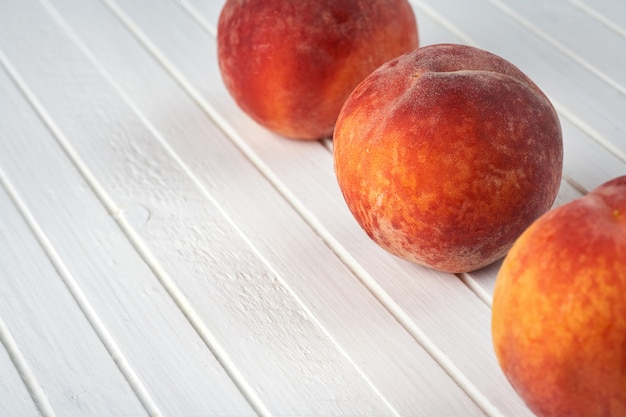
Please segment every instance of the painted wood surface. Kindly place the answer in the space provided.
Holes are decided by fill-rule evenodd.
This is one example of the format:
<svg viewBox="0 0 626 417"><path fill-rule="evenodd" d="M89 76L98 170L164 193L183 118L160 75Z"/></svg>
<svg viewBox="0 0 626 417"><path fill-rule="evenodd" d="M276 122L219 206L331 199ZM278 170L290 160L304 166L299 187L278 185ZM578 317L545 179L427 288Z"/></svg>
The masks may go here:
<svg viewBox="0 0 626 417"><path fill-rule="evenodd" d="M444 274L404 262L379 249L357 226L341 197L332 169L332 140L304 143L279 138L255 124L237 108L222 83L216 61L216 24L224 0L25 0L0 2L0 416L156 416L189 417L222 415L521 416L531 414L503 377L491 349L490 302L499 263L469 274ZM626 173L625 86L624 24L625 6L612 1L413 0L422 44L453 42L471 44L499 54L525 71L549 96L561 116L565 147L564 177L556 206L571 201L607 180Z"/></svg>

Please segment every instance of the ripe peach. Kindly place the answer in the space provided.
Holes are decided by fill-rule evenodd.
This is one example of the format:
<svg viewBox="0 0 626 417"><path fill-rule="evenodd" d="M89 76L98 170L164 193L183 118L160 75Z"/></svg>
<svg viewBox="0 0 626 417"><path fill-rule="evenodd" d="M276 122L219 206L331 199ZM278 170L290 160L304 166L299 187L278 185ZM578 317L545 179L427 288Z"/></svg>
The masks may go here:
<svg viewBox="0 0 626 417"><path fill-rule="evenodd" d="M531 410L539 416L614 417L626 415L626 175L606 183L584 197L552 210L540 218L522 234L506 257L497 278L493 297L492 334L495 351L503 372Z"/></svg>
<svg viewBox="0 0 626 417"><path fill-rule="evenodd" d="M551 207L559 188L562 169L562 141L559 120L549 100L531 80L506 60L483 50L461 45L441 44L420 48L388 62L375 71L359 85L347 100L339 116L334 137L334 157L337 179L346 202L357 221L372 239L389 252L410 261L447 272L462 272L480 268L502 257L525 228Z"/></svg>
<svg viewBox="0 0 626 417"><path fill-rule="evenodd" d="M341 106L351 91L368 75L381 64L418 46L418 37L416 21L411 6L406 0L227 0L220 15L218 25L218 60L224 83L239 107L261 125L283 136L299 139L317 139L331 135Z"/></svg>

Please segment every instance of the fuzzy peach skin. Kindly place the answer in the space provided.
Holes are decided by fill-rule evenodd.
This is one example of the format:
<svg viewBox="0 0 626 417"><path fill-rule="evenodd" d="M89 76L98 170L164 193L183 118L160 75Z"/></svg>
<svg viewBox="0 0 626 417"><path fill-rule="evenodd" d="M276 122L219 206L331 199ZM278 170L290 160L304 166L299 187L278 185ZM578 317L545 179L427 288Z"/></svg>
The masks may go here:
<svg viewBox="0 0 626 417"><path fill-rule="evenodd" d="M513 386L534 413L541 417L626 417L626 175L606 183L584 197L552 210L538 220L524 232L506 257L497 279L493 297L492 334L495 351L502 369Z"/></svg>
<svg viewBox="0 0 626 417"><path fill-rule="evenodd" d="M241 109L264 127L285 137L308 140L331 136L340 109L351 90L382 63L418 47L418 34L415 16L407 0L227 0L219 17L217 38L219 67L226 87Z"/></svg>
<svg viewBox="0 0 626 417"><path fill-rule="evenodd" d="M559 119L549 100L532 81L508 61L480 49L455 44L439 44L421 48L390 61L375 71L354 90L341 111L334 136L334 163L338 182L348 207L365 232L384 249L404 259L446 272L462 272L478 269L502 257L525 228L551 207L559 188L562 169L562 140Z"/></svg>

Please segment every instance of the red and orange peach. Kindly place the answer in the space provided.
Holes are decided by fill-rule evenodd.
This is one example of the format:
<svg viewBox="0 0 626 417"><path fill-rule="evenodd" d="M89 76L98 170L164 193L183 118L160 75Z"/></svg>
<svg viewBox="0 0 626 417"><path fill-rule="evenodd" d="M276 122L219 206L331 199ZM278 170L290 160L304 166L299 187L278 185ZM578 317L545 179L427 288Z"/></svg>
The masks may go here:
<svg viewBox="0 0 626 417"><path fill-rule="evenodd" d="M497 278L493 297L492 334L495 352L504 373L531 410L539 417L620 417L626 415L626 175L606 183L584 197L550 211L534 223L522 234L506 257Z"/></svg>
<svg viewBox="0 0 626 417"><path fill-rule="evenodd" d="M535 84L515 66L502 58L480 49L461 45L441 44L420 48L388 62L368 76L349 97L339 115L334 136L334 164L339 185L349 209L367 234L384 249L404 259L447 272L460 272L478 269L502 257L525 228L551 207L559 189L562 169L562 140L559 119L549 100Z"/></svg>
<svg viewBox="0 0 626 417"><path fill-rule="evenodd" d="M300 139L317 139L331 136L340 109L350 92L368 75L381 64L418 46L417 24L412 9L407 0L227 0L220 15L218 25L218 60L224 82L228 90L241 109L264 127L286 137Z"/></svg>

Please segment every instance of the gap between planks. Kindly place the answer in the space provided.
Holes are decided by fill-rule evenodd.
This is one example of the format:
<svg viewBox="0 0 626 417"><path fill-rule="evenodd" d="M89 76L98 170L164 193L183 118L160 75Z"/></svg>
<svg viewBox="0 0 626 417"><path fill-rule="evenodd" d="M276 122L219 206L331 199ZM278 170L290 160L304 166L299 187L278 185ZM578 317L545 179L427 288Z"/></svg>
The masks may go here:
<svg viewBox="0 0 626 417"><path fill-rule="evenodd" d="M10 359L17 371L33 401L40 414L44 417L57 417L57 415L52 407L44 390L37 379L29 364L2 318L0 316L0 342L5 348ZM4 172L0 169L0 184L5 189L15 205L15 199L16 193L13 186L9 183Z"/></svg>
<svg viewBox="0 0 626 417"><path fill-rule="evenodd" d="M603 14L594 9L590 6L579 0L567 0L576 7L604 25L606 26L620 36L626 38L626 30L616 23L608 18Z"/></svg>

